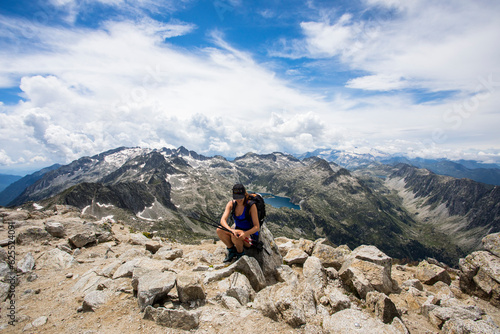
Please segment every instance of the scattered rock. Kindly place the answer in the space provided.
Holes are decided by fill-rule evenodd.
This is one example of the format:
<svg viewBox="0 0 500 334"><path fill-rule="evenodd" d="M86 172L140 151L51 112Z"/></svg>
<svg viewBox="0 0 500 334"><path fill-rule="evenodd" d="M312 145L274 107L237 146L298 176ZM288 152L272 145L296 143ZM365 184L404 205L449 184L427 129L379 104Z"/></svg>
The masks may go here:
<svg viewBox="0 0 500 334"><path fill-rule="evenodd" d="M171 289L175 286L176 280L176 274L172 272L164 272L152 271L145 275L139 277L138 281L137 290L138 304L141 311L144 311L145 307L149 305L153 305L157 301L167 296Z"/></svg>
<svg viewBox="0 0 500 334"><path fill-rule="evenodd" d="M485 250L488 251L494 255L498 257L500 257L500 232L498 233L490 234L482 239L482 245Z"/></svg>
<svg viewBox="0 0 500 334"><path fill-rule="evenodd" d="M31 252L28 252L22 260L20 260L17 266L18 271L20 272L25 273L29 272L33 270L35 266L35 260Z"/></svg>
<svg viewBox="0 0 500 334"><path fill-rule="evenodd" d="M43 254L39 259L40 267L48 269L54 269L58 270L63 269L67 269L74 265L76 262L75 258L67 253L57 248L55 248Z"/></svg>
<svg viewBox="0 0 500 334"><path fill-rule="evenodd" d="M432 285L437 282L441 281L449 285L451 283L451 279L449 274L445 269L434 264L429 264L426 260L420 262L417 268L416 277L423 283L428 285Z"/></svg>
<svg viewBox="0 0 500 334"><path fill-rule="evenodd" d="M95 232L91 232L87 231L89 232L78 233L69 237L68 242L75 248L80 248L85 246L91 244L95 243L97 239Z"/></svg>
<svg viewBox="0 0 500 334"><path fill-rule="evenodd" d="M65 229L64 225L58 222L51 221L47 221L45 224L45 228L48 233L54 237L59 238L64 238L65 236Z"/></svg>
<svg viewBox="0 0 500 334"><path fill-rule="evenodd" d="M103 305L108 301L109 296L107 292L103 291L95 290L85 295L82 307L82 310L85 312L94 311Z"/></svg>
<svg viewBox="0 0 500 334"><path fill-rule="evenodd" d="M183 272L179 274L178 273L176 283L179 301L184 303L194 301L201 300L205 300L205 293L202 282L201 277L191 272Z"/></svg>
<svg viewBox="0 0 500 334"><path fill-rule="evenodd" d="M290 265L295 264L303 264L309 256L307 253L300 249L296 248L291 248L283 259L284 260L286 264Z"/></svg>
<svg viewBox="0 0 500 334"><path fill-rule="evenodd" d="M394 303L386 294L377 292L373 291L367 294L366 301L371 310L376 314L374 315L385 323L388 324L392 323L393 319L399 316L399 313Z"/></svg>

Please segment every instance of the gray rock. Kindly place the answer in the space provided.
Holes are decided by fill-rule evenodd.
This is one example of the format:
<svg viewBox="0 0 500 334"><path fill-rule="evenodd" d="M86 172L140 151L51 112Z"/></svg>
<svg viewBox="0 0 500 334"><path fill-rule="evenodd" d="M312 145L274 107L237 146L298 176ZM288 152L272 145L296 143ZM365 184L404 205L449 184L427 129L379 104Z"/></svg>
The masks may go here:
<svg viewBox="0 0 500 334"><path fill-rule="evenodd" d="M371 245L370 246L362 245L353 250L349 257L373 263L384 267L387 272L389 276L391 276L392 264L392 259L376 247Z"/></svg>
<svg viewBox="0 0 500 334"><path fill-rule="evenodd" d="M327 286L326 290L325 291L325 295L328 299L329 304L331 309L331 313L339 312L339 311L350 308L351 306L351 302L348 296L343 293L343 291L338 288L336 288L332 286Z"/></svg>
<svg viewBox="0 0 500 334"><path fill-rule="evenodd" d="M90 231L85 231L87 232L78 233L68 238L69 243L75 248L80 248L85 246L96 242L97 238L95 233Z"/></svg>
<svg viewBox="0 0 500 334"><path fill-rule="evenodd" d="M141 245L143 246L151 240L145 236L141 233L133 233L135 234L130 234L129 241L130 244L135 245Z"/></svg>
<svg viewBox="0 0 500 334"><path fill-rule="evenodd" d="M339 270L346 259L351 253L350 249L346 246L340 246L335 248L330 245L323 243L317 243L315 246L313 251L311 255L319 258L325 268L332 267Z"/></svg>
<svg viewBox="0 0 500 334"><path fill-rule="evenodd" d="M255 258L244 256L229 266L225 268L218 270L205 273L204 283L207 284L214 281L222 279L228 277L235 272L238 271L244 274L249 280L252 286L255 291L259 291L266 286L266 280L257 260Z"/></svg>
<svg viewBox="0 0 500 334"><path fill-rule="evenodd" d="M52 221L49 221L45 223L45 229L48 233L54 237L58 238L62 238L65 237L65 227L61 223Z"/></svg>
<svg viewBox="0 0 500 334"><path fill-rule="evenodd" d="M138 303L141 313L147 305L153 305L155 301L163 298L167 296L171 289L175 286L176 280L176 274L172 272L166 272L152 271L146 275L141 276L138 281L137 290Z"/></svg>
<svg viewBox="0 0 500 334"><path fill-rule="evenodd" d="M96 236L97 240L98 243L102 243L109 242L115 240L113 233L106 231L102 231L100 232L96 232Z"/></svg>
<svg viewBox="0 0 500 334"><path fill-rule="evenodd" d="M478 320L480 321L474 321L470 319L451 319L442 326L442 334L465 334L474 333L481 334L500 333L500 328L492 321Z"/></svg>
<svg viewBox="0 0 500 334"><path fill-rule="evenodd" d="M306 324L307 320L316 315L316 304L313 290L308 284L300 285L289 285L285 283L278 283L262 290L256 295L254 303L255 307L261 311L263 315L268 317L276 321L283 321L292 327L296 328Z"/></svg>
<svg viewBox="0 0 500 334"><path fill-rule="evenodd" d="M280 282L288 282L289 284L298 283L298 277L297 275L290 266L286 265L282 265L277 268L276 279Z"/></svg>
<svg viewBox="0 0 500 334"><path fill-rule="evenodd" d="M153 255L154 254L163 246L158 242L156 241L152 241L150 240L145 243L146 250L150 251Z"/></svg>
<svg viewBox="0 0 500 334"><path fill-rule="evenodd" d="M367 293L374 290L384 293L389 294L394 290L394 284L386 268L377 264L355 258L352 258L345 262L339 272L339 275L344 283L356 292L362 299L366 298Z"/></svg>
<svg viewBox="0 0 500 334"><path fill-rule="evenodd" d="M317 294L321 294L327 283L327 278L325 269L324 269L320 259L314 256L310 256L305 262L303 266L303 274L306 281L312 288Z"/></svg>
<svg viewBox="0 0 500 334"><path fill-rule="evenodd" d="M0 247L0 261L6 261L8 259L8 255L6 250L5 250L2 245L2 247Z"/></svg>
<svg viewBox="0 0 500 334"><path fill-rule="evenodd" d="M200 311L189 311L181 309L158 309L156 317L156 323L160 325L172 328L176 328L188 331L198 328L200 321Z"/></svg>
<svg viewBox="0 0 500 334"><path fill-rule="evenodd" d="M226 295L234 298L243 306L250 302L254 299L255 293L247 277L235 271L228 279L228 286L226 290Z"/></svg>
<svg viewBox="0 0 500 334"><path fill-rule="evenodd" d="M37 318L30 324L34 327L39 327L45 325L47 323L48 319L46 316L42 316Z"/></svg>
<svg viewBox="0 0 500 334"><path fill-rule="evenodd" d="M422 290L424 289L422 283L417 279L409 279L411 280L407 280L401 284L405 287L412 287L420 291L424 291Z"/></svg>
<svg viewBox="0 0 500 334"><path fill-rule="evenodd" d="M35 260L31 252L28 252L22 260L20 260L17 266L18 271L25 273L29 272L33 270L35 266Z"/></svg>
<svg viewBox="0 0 500 334"><path fill-rule="evenodd" d="M50 234L44 229L40 227L35 227L31 226L31 227L22 228L18 233L18 234L16 238L16 243L20 245L25 245L34 242L40 242L46 240L50 238Z"/></svg>
<svg viewBox="0 0 500 334"><path fill-rule="evenodd" d="M85 312L92 312L94 311L103 305L107 302L109 298L109 294L107 292L103 291L95 290L85 295L82 306L82 310Z"/></svg>
<svg viewBox="0 0 500 334"><path fill-rule="evenodd" d="M60 270L61 269L67 269L76 263L76 261L73 256L57 248L54 248L41 256L38 260L39 264L38 266L43 268Z"/></svg>
<svg viewBox="0 0 500 334"><path fill-rule="evenodd" d="M89 270L88 272L84 273L74 286L72 287L71 292L84 296L89 293L98 289L98 286L108 278L98 276L94 270Z"/></svg>
<svg viewBox="0 0 500 334"><path fill-rule="evenodd" d="M10 285L9 283L0 282L0 303L5 301L9 295Z"/></svg>
<svg viewBox="0 0 500 334"><path fill-rule="evenodd" d="M441 281L449 285L451 282L451 278L449 274L445 269L434 264L429 264L426 260L420 262L416 269L416 277L423 283L428 285L432 285L439 281Z"/></svg>
<svg viewBox="0 0 500 334"><path fill-rule="evenodd" d="M200 300L205 300L205 296L206 297L201 277L195 273L189 272L182 272L177 275L177 279L176 283L179 300L181 302L188 302Z"/></svg>
<svg viewBox="0 0 500 334"><path fill-rule="evenodd" d="M303 264L309 256L307 253L300 249L296 248L293 248L288 251L286 255L283 259L285 263L289 265L296 264Z"/></svg>
<svg viewBox="0 0 500 334"><path fill-rule="evenodd" d="M183 250L181 249L175 249L173 250L168 247L162 247L155 253L153 257L154 259L165 260L170 260L172 261L183 256Z"/></svg>
<svg viewBox="0 0 500 334"><path fill-rule="evenodd" d="M234 310L242 307L242 304L235 298L231 296L227 295L223 295L221 298L221 305L226 308L230 310Z"/></svg>
<svg viewBox="0 0 500 334"><path fill-rule="evenodd" d="M394 303L386 294L377 292L373 291L367 294L366 301L371 310L376 314L374 315L385 323L388 324L392 323L393 319L400 316L400 315Z"/></svg>
<svg viewBox="0 0 500 334"><path fill-rule="evenodd" d="M246 255L255 259L260 267L265 279L265 285L270 285L276 283L276 269L283 264L283 259L281 255L277 245L271 232L266 225L262 225L259 234L259 239L263 244L263 249L259 250L253 247L245 250Z"/></svg>
<svg viewBox="0 0 500 334"><path fill-rule="evenodd" d="M136 258L126 262L117 268L113 275L113 279L115 279L123 277L132 277L133 272L136 265L140 263L141 259L140 258Z"/></svg>
<svg viewBox="0 0 500 334"><path fill-rule="evenodd" d="M500 307L500 258L487 251L478 251L470 254L464 259L460 259L459 263L460 271L460 287L464 292L478 296L488 301L495 306Z"/></svg>
<svg viewBox="0 0 500 334"><path fill-rule="evenodd" d="M485 250L488 251L494 255L498 257L500 257L500 232L488 235L482 239L482 245Z"/></svg>
<svg viewBox="0 0 500 334"><path fill-rule="evenodd" d="M397 327L386 324L379 320L380 319L373 318L368 314L358 310L350 309L346 309L333 314L329 316L324 317L323 322L323 329L328 333L352 333L375 334L400 334L404 333Z"/></svg>
<svg viewBox="0 0 500 334"><path fill-rule="evenodd" d="M99 273L99 275L106 277L113 277L113 275L116 271L121 265L121 261L117 259L114 259L111 263L107 264Z"/></svg>
<svg viewBox="0 0 500 334"><path fill-rule="evenodd" d="M0 277L2 277L6 276L11 272L11 268L10 267L6 262L2 261L0 261Z"/></svg>

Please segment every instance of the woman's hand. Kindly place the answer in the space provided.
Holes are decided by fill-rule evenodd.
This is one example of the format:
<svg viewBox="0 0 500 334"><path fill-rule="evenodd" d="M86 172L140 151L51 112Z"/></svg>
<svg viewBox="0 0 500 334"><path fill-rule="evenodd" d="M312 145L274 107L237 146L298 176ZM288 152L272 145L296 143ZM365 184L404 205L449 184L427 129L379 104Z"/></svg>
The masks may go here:
<svg viewBox="0 0 500 334"><path fill-rule="evenodd" d="M234 235L238 238L241 239L245 239L247 236L245 231L239 230L233 230Z"/></svg>

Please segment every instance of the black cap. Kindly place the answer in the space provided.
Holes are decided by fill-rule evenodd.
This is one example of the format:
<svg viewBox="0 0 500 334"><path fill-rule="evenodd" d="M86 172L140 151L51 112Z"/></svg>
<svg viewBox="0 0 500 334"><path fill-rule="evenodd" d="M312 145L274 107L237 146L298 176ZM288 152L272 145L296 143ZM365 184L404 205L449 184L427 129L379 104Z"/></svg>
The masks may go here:
<svg viewBox="0 0 500 334"><path fill-rule="evenodd" d="M233 187L233 199L241 199L245 198L246 189L245 188L242 184L235 184Z"/></svg>

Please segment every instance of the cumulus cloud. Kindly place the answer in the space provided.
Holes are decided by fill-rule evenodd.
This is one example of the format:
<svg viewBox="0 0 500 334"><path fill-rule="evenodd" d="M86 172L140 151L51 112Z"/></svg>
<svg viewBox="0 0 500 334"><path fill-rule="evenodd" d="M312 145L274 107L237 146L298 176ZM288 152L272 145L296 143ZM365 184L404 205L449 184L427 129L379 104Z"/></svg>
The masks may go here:
<svg viewBox="0 0 500 334"><path fill-rule="evenodd" d="M275 56L310 59L310 67L289 68L288 76L302 75L320 61L327 65L329 60L360 73L358 77L345 79L345 88L337 92L328 86L328 93L303 88L283 79L267 64L259 64L251 53L231 45L222 31L209 32L210 46L190 50L172 46L168 39L193 33L199 28L192 23L177 21L165 23L142 16L135 20L108 20L95 29L46 25L40 22L0 17L0 47L10 52L0 52L0 87L19 87L23 100L15 105L0 105L0 159L4 165L19 163L45 165L52 162L68 162L83 155L90 155L120 146L176 147L183 145L200 153L236 156L251 151L264 153L273 151L302 152L321 147L375 147L380 150L439 155L449 147L477 147L491 155L484 136L497 136L500 77L491 66L498 60L498 38L497 20L491 20L493 10L460 0L452 9L448 5L422 0L410 4L387 0L367 0L370 5L393 14L367 20L348 13L340 15L321 15L320 19L298 23L304 38L278 40L273 50ZM411 89L435 92L450 90L454 92L438 102L415 101ZM81 13L76 1L60 1L53 3L62 8L74 8L74 15ZM98 0L110 6L129 6L130 1ZM152 2L143 0L143 10L155 10ZM176 10L173 3L165 2L171 12ZM357 91L369 91L357 96ZM459 28L455 22L464 22Z"/></svg>
<svg viewBox="0 0 500 334"><path fill-rule="evenodd" d="M272 55L288 56L292 58L307 57L315 59L336 57L352 69L367 71L370 75L347 81L348 88L375 90L374 83L380 83L380 90L387 90L387 80L381 78L393 77L395 73L408 81L410 86L434 91L439 90L472 89L478 75L486 75L498 67L497 60L500 56L500 46L495 41L500 40L500 23L496 18L496 14L500 8L500 3L493 1L471 2L462 0L451 3L438 3L428 0L405 2L386 0L365 0L368 5L397 10L393 12L381 10L357 18L348 12L339 17L323 16L317 21L302 22L301 26L304 37L302 39L284 40L275 46L282 46L271 51ZM295 51L289 51L288 45L294 46ZM391 79L391 86L397 83Z"/></svg>

